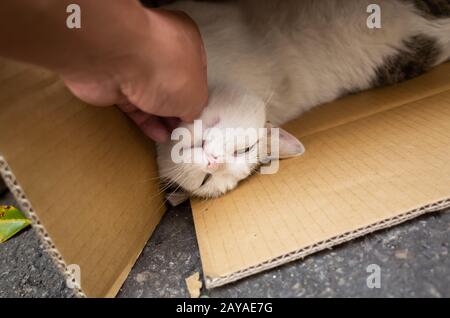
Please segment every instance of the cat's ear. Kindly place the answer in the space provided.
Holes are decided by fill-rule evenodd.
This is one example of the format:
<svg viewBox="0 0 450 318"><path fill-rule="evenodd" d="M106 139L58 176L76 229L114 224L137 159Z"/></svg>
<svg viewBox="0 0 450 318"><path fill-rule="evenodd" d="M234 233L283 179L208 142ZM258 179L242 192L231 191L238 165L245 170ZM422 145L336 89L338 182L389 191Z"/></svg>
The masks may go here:
<svg viewBox="0 0 450 318"><path fill-rule="evenodd" d="M304 144L294 136L285 130L279 127L279 158L282 159L299 156L304 154L305 150Z"/></svg>
<svg viewBox="0 0 450 318"><path fill-rule="evenodd" d="M305 148L303 144L296 137L285 130L281 128L276 127L269 122L267 122L266 127L268 130L269 137L268 140L268 147L270 150L271 142L271 129L274 128L278 129L279 135L278 133L279 141L279 155L277 159L283 159L300 156L305 153ZM270 159L275 159L274 157Z"/></svg>
<svg viewBox="0 0 450 318"><path fill-rule="evenodd" d="M189 194L183 191L173 191L175 192L167 193L166 196L166 200L174 207L175 207L183 203L189 199Z"/></svg>

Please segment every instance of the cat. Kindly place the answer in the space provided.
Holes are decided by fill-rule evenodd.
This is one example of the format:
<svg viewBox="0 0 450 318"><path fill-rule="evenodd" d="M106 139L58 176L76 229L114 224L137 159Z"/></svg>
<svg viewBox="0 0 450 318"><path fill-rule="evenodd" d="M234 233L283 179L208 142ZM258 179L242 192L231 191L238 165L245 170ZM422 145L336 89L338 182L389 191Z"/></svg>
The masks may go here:
<svg viewBox="0 0 450 318"><path fill-rule="evenodd" d="M279 152L275 159L268 151L259 151L255 145L267 145L271 138L263 136L257 140L248 140L229 147L227 138L204 138L210 128L223 131L227 128L257 128L278 126L299 116L314 107L334 100L346 94L397 83L419 75L433 67L450 59L450 0L377 0L381 14L381 28L370 29L367 24L367 7L374 1L364 0L242 0L236 1L193 2L187 1L175 2L165 8L186 11L198 25L204 41L208 60L208 74L210 89L210 101L200 117L205 134L187 140L175 141L157 145L157 160L161 178L177 190L169 193L168 200L174 203L180 202L191 196L210 198L218 197L235 188L239 182L252 174L261 164L272 160L300 155L305 151L300 141L286 131L279 129ZM175 163L172 159L172 151L177 143L183 149L188 149L199 154L198 158L191 163L187 162ZM193 134L194 124L185 124L181 126ZM219 162L219 158L236 158L231 162ZM257 160L239 160L241 156Z"/></svg>

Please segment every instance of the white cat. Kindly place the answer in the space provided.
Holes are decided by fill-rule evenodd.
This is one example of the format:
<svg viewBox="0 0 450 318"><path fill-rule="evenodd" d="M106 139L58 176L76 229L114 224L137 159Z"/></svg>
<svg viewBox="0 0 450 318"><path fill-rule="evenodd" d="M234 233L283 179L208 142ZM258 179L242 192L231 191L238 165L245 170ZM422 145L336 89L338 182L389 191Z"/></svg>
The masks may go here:
<svg viewBox="0 0 450 318"><path fill-rule="evenodd" d="M450 13L450 2L440 2L443 11L438 13L429 6L433 0L380 0L376 2L381 8L381 29L370 29L367 24L369 0L240 0L242 1L197 2L181 1L167 7L187 12L198 24L204 40L208 58L208 75L211 88L209 103L200 118L207 127L215 127L223 130L230 127L259 128L267 125L267 120L277 126L297 117L313 107L333 100L347 93L399 82L421 74L430 68L450 58ZM267 162L268 155L257 150L256 143L267 143L269 139L251 140L231 147L222 139L210 139L205 143L202 137L197 137L182 146L200 153L199 160L189 163L174 163L171 157L171 151L176 142L158 145L158 165L163 179L188 195L204 197L217 197L236 187L239 181L249 176L260 164L244 160L218 164L219 158L244 156L256 158L260 162ZM287 132L280 130L280 157L300 155L304 150L300 142ZM193 124L182 124L192 132Z"/></svg>

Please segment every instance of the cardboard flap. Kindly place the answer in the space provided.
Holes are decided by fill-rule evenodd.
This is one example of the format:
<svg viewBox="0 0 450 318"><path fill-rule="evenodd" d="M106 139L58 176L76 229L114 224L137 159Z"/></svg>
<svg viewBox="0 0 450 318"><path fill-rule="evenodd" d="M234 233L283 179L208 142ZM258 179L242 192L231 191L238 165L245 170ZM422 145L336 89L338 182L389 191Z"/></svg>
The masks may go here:
<svg viewBox="0 0 450 318"><path fill-rule="evenodd" d="M61 266L76 264L81 268L81 289L90 297L115 296L163 213L164 207L158 186L157 172L154 156L154 147L121 112L112 107L98 108L86 105L72 96L55 75L37 68L0 60L0 155L5 159L32 206L23 207L31 213L40 234Z"/></svg>
<svg viewBox="0 0 450 318"><path fill-rule="evenodd" d="M290 131L295 131L296 137L301 137L344 124L384 111L427 97L437 94L450 89L450 62L439 66L428 73L420 77L400 84L367 91L366 92L347 96L332 103L316 108L304 114L299 118L288 123L284 127Z"/></svg>
<svg viewBox="0 0 450 318"><path fill-rule="evenodd" d="M446 64L419 78L399 85L354 95L316 109L287 125L287 129L301 139L306 148L305 155L280 162L280 171L273 175L257 175L242 182L238 188L224 197L210 201L193 201L194 218L207 287L216 287L305 256L314 252L371 232L406 220L426 212L442 209L450 205L450 64Z"/></svg>

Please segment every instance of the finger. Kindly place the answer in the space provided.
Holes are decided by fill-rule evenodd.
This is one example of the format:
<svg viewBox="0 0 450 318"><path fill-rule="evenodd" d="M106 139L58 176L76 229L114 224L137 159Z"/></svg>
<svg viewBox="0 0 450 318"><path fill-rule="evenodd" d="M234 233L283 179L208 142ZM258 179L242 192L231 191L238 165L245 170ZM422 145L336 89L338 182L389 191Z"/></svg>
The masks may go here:
<svg viewBox="0 0 450 318"><path fill-rule="evenodd" d="M178 127L181 121L179 118L171 117L167 117L169 118L162 118L162 120L169 131L172 131Z"/></svg>
<svg viewBox="0 0 450 318"><path fill-rule="evenodd" d="M149 115L146 121L140 124L139 125L140 128L146 136L159 143L163 143L169 140L169 131L160 119L161 118L151 115Z"/></svg>
<svg viewBox="0 0 450 318"><path fill-rule="evenodd" d="M134 104L127 102L128 103L117 104L117 105L123 112L128 114L129 113L135 112L135 111L139 110Z"/></svg>
<svg viewBox="0 0 450 318"><path fill-rule="evenodd" d="M116 103L122 103L126 101L126 98L117 87L115 83L111 81L106 81L99 83L94 82L94 83L84 80L68 78L69 77L62 77L63 80L67 88L77 97L87 103L97 106L110 106Z"/></svg>
<svg viewBox="0 0 450 318"><path fill-rule="evenodd" d="M184 122L190 123L199 118L207 104L207 94L206 97L203 97L203 101L199 101L201 102L190 108L189 111L184 114L185 115L180 116L180 119Z"/></svg>
<svg viewBox="0 0 450 318"><path fill-rule="evenodd" d="M145 113L139 109L134 105L130 103L117 105L126 115L132 119L146 136L157 142L164 142L168 140L169 134L169 130L160 119L159 117Z"/></svg>
<svg viewBox="0 0 450 318"><path fill-rule="evenodd" d="M146 113L140 110L136 109L135 111L127 113L128 116L139 126L145 123L149 118L149 117L154 116Z"/></svg>

